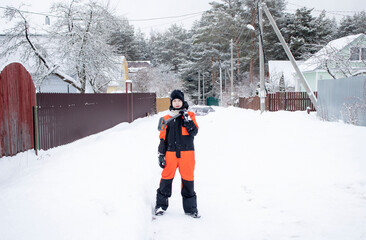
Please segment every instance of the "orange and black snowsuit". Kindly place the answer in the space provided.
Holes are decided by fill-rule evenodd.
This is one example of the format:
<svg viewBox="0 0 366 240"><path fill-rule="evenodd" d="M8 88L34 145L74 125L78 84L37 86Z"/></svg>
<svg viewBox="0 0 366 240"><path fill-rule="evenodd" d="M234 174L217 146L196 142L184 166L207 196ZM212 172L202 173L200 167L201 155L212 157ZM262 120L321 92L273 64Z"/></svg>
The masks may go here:
<svg viewBox="0 0 366 240"><path fill-rule="evenodd" d="M178 167L182 180L181 192L183 199L183 206L185 213L192 213L197 212L197 203L196 194L194 190L194 177L195 161L194 142L194 138L198 132L198 126L193 112L187 112L193 121L186 122L185 123L183 117L179 117L169 122L166 128L161 131L159 136L160 140L159 148L158 150L160 154L165 154L166 165L162 172L162 176L159 188L157 191L157 196L156 207L160 207L165 210L168 208L168 199L172 193L172 182L174 178L176 170ZM172 117L169 114L163 117L166 120Z"/></svg>

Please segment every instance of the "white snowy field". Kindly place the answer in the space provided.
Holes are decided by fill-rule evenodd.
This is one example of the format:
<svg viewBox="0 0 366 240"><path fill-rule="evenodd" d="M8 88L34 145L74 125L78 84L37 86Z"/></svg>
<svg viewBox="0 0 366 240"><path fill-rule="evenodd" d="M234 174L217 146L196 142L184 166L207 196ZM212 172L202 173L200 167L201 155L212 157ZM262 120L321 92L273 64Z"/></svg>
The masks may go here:
<svg viewBox="0 0 366 240"><path fill-rule="evenodd" d="M168 210L164 216L154 217L152 213L161 171L157 162L158 133L157 128L158 119L162 114L137 120L130 124L124 123L106 131L64 146L40 152L38 157L31 151L0 159L0 240L37 240L152 239L156 240L173 239L222 239L279 240L288 239L325 240L366 239L366 128L331 122L323 122L317 119L314 112L310 116L304 112L267 112L261 115L258 111L245 110L236 108L215 108L216 112L197 118L200 129L195 141L196 156L195 186L198 199L198 209L203 217L195 219L184 215L180 193L180 178L178 170L173 186L173 193Z"/></svg>

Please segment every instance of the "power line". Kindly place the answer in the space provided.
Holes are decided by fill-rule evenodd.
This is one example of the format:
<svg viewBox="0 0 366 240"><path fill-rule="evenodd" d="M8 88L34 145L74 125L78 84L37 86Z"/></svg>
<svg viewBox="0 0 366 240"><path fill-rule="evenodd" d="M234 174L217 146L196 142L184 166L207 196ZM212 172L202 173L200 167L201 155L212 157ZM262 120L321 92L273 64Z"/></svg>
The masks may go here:
<svg viewBox="0 0 366 240"><path fill-rule="evenodd" d="M165 19L180 18L189 16L193 16L201 14L207 11L208 10L204 11L203 11L173 16L161 17L142 19L129 19L127 20L131 22L148 21L152 21ZM348 14L355 13L359 13L362 11L339 11L321 10L313 8L313 11L317 12L321 12L324 11L329 14L344 16L348 16L350 15L346 15L348 12ZM18 9L17 9L19 12L37 15L53 17L58 18L62 17L60 16L54 15L50 13L43 13L30 11L26 11ZM288 5L292 5L298 7L307 7L302 5L301 5L289 2L288 1ZM0 6L1 9L10 9L13 7L4 7ZM296 11L292 9L291 9L287 9L291 11ZM342 13L346 13L346 14L342 14Z"/></svg>
<svg viewBox="0 0 366 240"><path fill-rule="evenodd" d="M352 13L358 13L362 11L347 11L341 10L343 11L336 10L332 10L334 11L327 11L330 12L337 12ZM305 6L293 3L288 2L289 6L290 5L301 7L307 7ZM322 10L318 10L316 11L320 11Z"/></svg>
<svg viewBox="0 0 366 240"><path fill-rule="evenodd" d="M198 15L203 13L206 11L201 11L199 12L192 13L181 15L176 16L160 17L155 18L143 19L133 19L128 21L147 21L158 20L165 19L178 18L190 16L194 15Z"/></svg>
<svg viewBox="0 0 366 240"><path fill-rule="evenodd" d="M349 14L350 14L354 13L352 14L363 12L361 11L337 11L333 10L335 11L327 10L321 10L313 8L311 9L315 12L321 12L325 11L325 13L332 14L332 15L347 16L345 17L350 16ZM309 8L309 7L297 4L291 3L292 2L287 2L288 5L290 5L303 8L304 7ZM297 10L289 9L287 10L295 11ZM348 13L348 16L347 14L341 14L343 13Z"/></svg>
<svg viewBox="0 0 366 240"><path fill-rule="evenodd" d="M326 14L341 16L345 17L349 17L352 15L349 15L337 13L327 12L329 11L324 10ZM319 13L323 12L323 10L319 10L313 9L314 12L321 12ZM296 12L296 10L299 10L297 9L288 9L286 10Z"/></svg>
<svg viewBox="0 0 366 240"><path fill-rule="evenodd" d="M191 18L198 17L196 16L192 16L178 20L172 21L165 23L154 25L143 27L141 27L141 29L145 29L157 27L170 24L183 21Z"/></svg>
<svg viewBox="0 0 366 240"><path fill-rule="evenodd" d="M61 16L54 15L47 13L43 13L35 12L20 10L16 8L10 7L4 7L0 6L0 8L5 9L15 9L20 12L25 13L37 15L48 16L57 17L57 18Z"/></svg>
<svg viewBox="0 0 366 240"><path fill-rule="evenodd" d="M180 15L174 16L160 17L145 19L135 19L129 20L129 19L127 20L131 22L144 21L150 21L166 19L179 18L190 16L197 15L204 13L206 11L199 11L201 12L197 12ZM44 13L28 11L21 10L17 9L19 12L31 14L36 15L48 16L53 17L60 18L61 16L54 15L49 13ZM9 7L4 7L0 6L0 8L5 9L15 9L17 8Z"/></svg>

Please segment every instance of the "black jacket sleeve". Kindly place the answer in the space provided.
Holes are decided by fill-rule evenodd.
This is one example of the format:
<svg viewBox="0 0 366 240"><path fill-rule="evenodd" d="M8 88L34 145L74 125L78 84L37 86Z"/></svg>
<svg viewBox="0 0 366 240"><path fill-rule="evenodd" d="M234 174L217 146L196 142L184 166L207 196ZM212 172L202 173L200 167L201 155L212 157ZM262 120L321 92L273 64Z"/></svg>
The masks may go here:
<svg viewBox="0 0 366 240"><path fill-rule="evenodd" d="M159 154L165 155L166 153L167 148L166 145L166 141L164 139L160 139L160 141L158 149Z"/></svg>
<svg viewBox="0 0 366 240"><path fill-rule="evenodd" d="M198 131L197 127L193 121L187 121L189 122L185 122L184 124L187 129L188 133L192 136L196 136L198 132Z"/></svg>

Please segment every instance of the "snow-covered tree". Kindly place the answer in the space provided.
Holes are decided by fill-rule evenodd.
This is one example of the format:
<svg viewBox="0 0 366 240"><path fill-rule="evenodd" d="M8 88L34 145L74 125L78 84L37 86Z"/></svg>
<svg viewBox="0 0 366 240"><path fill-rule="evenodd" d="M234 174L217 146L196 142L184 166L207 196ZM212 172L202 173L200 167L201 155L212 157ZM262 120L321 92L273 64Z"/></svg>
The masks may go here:
<svg viewBox="0 0 366 240"><path fill-rule="evenodd" d="M190 38L191 38L187 30L186 30L181 26L174 24L163 33L152 33L150 41L152 52L153 64L158 65L163 64L171 67L169 68L176 73L180 73L182 69L182 65L186 62L191 49Z"/></svg>
<svg viewBox="0 0 366 240"><path fill-rule="evenodd" d="M115 29L111 32L109 42L112 45L116 47L118 54L125 56L127 60L131 61L132 60L141 60L136 57L137 53L136 54L137 49L134 46L134 40L135 42L134 33L134 26L130 25L127 19L123 19L121 22L121 26L120 27Z"/></svg>
<svg viewBox="0 0 366 240"><path fill-rule="evenodd" d="M224 0L219 3L215 2L210 3L212 7L202 15L201 19L195 23L191 30L193 42L192 52L189 65L184 73L184 78L188 84L188 89L197 97L198 77L200 71L201 87L203 92L203 79L205 79L205 97L210 96L219 97L219 66L221 65L223 77L231 65L230 61L231 57L231 39L233 42L234 68L234 75L235 81L243 81L242 73L249 69L249 62L250 56L249 52L250 40L249 35L253 32L246 27L251 21L251 16L243 1L234 0L232 1Z"/></svg>
<svg viewBox="0 0 366 240"><path fill-rule="evenodd" d="M152 55L151 51L151 47L146 36L145 35L139 28L136 33L135 31L134 39L132 47L133 48L135 52L135 56L133 60L137 61L144 60L150 60Z"/></svg>
<svg viewBox="0 0 366 240"><path fill-rule="evenodd" d="M133 26L129 24L125 18L122 22L123 26L116 31L112 33L109 43L117 48L117 53L121 55L125 56L128 61L132 61L151 60L151 50L149 45L148 40L145 35L141 30L135 31Z"/></svg>
<svg viewBox="0 0 366 240"><path fill-rule="evenodd" d="M154 67L141 69L134 75L131 78L134 84L134 91L139 92L156 92L157 97L169 97L170 92L175 89L183 89L183 81L179 77L179 76L170 70L170 66L164 65L158 65L160 66Z"/></svg>
<svg viewBox="0 0 366 240"><path fill-rule="evenodd" d="M283 72L279 82L279 91L281 92L285 92L286 91L285 80L284 82L284 77Z"/></svg>
<svg viewBox="0 0 366 240"><path fill-rule="evenodd" d="M315 18L311 14L312 10L305 7L301 8L302 9L297 9L295 15L287 15L287 21L286 19L287 24L284 28L285 32L286 40L295 58L299 60L304 58L303 54L313 53L317 51L316 42L314 36L316 35L317 29L315 23Z"/></svg>
<svg viewBox="0 0 366 240"><path fill-rule="evenodd" d="M250 56L248 52L250 43L249 37L252 32L246 26L251 23L251 14L243 1L235 0L222 0L221 3L215 2L211 3L211 9L204 13L199 23L195 25L193 29L194 33L194 44L200 44L200 48L196 49L201 51L201 53L196 52L206 59L201 59L206 63L207 71L212 72L212 80L216 80L216 74L218 66L218 62L217 59L221 60L223 66L227 66L230 59L230 42L233 41L233 49L235 61L235 70L236 78L241 79L240 75L243 69L248 69ZM213 73L212 68L217 68Z"/></svg>
<svg viewBox="0 0 366 240"><path fill-rule="evenodd" d="M335 39L335 35L337 31L337 23L335 19L336 18L331 19L327 18L325 10L323 10L319 16L315 19L314 20L314 24L316 28L315 41L319 48L318 50L329 42Z"/></svg>
<svg viewBox="0 0 366 240"><path fill-rule="evenodd" d="M64 81L72 85L83 94L89 86L93 92L101 92L111 80L118 78L120 61L116 49L110 43L111 35L125 26L124 21L114 16L108 8L103 6L96 2L92 1L84 3L80 1L74 0L68 3L61 2L53 5L52 10L54 16L57 16L56 21L53 26L47 29L47 33L43 36L44 41L37 41L26 18L18 9L9 8L6 12L6 16L10 19L17 20L16 26L7 30L6 51L8 54L23 48L27 50L23 57L26 62L31 58L35 59L39 66L36 76L40 82L48 75L53 74L59 77Z"/></svg>
<svg viewBox="0 0 366 240"><path fill-rule="evenodd" d="M352 16L348 16L342 19L340 22L338 30L336 37L338 38L361 33L366 33L366 12L362 10L362 12L357 13Z"/></svg>
<svg viewBox="0 0 366 240"><path fill-rule="evenodd" d="M263 35L265 56L267 61L270 60L282 60L287 59L286 54L273 28L263 12L263 30L264 34ZM283 0L280 1L276 0L266 1L266 4L279 29L282 31L282 29L285 25L286 21L285 14L285 1Z"/></svg>
<svg viewBox="0 0 366 240"><path fill-rule="evenodd" d="M204 72L209 76L204 77L210 82L204 84L208 87L207 92L214 96L218 96L219 69L220 61L224 76L231 67L230 41L233 40L234 65L234 81L235 83L249 86L254 79L253 75L258 73L258 38L257 15L257 1L251 0L223 0L219 2L211 2L211 9L205 12L200 20L194 24L191 30L193 37L193 44L191 59L190 69L184 78L189 80L189 85L193 89L197 90L197 80L199 71ZM264 21L264 39L266 56L277 59L284 55L283 51L278 51L279 41L268 21ZM284 10L284 1L274 1L270 0L265 2L277 22L282 15ZM251 26L256 26L256 31L251 30Z"/></svg>
<svg viewBox="0 0 366 240"><path fill-rule="evenodd" d="M47 45L49 42L44 35L35 34L29 23L29 19L25 16L21 10L16 8L9 7L4 10L4 18L7 18L9 22L12 22L11 27L5 30L5 37L0 43L3 47L3 51L0 54L6 57L13 54L18 56L20 52L20 57L23 61L31 63L32 67L31 71L35 70L35 72L31 72L33 79L38 84L44 80L47 76L51 74L55 75L72 86L81 91L84 89L82 89L79 81L62 71L59 66L50 59L52 56L47 49Z"/></svg>
<svg viewBox="0 0 366 240"><path fill-rule="evenodd" d="M126 27L126 20L122 20L114 16L107 7L105 7L96 2L91 1L84 4L78 1L72 1L68 4L62 3L57 3L52 7L52 11L59 17L54 26L51 32L51 39L56 43L55 48L55 54L63 61L62 64L70 72L77 75L79 81L84 92L88 83L94 92L101 92L111 80L118 78L119 72L120 59L114 46L110 44L111 35L120 29Z"/></svg>

